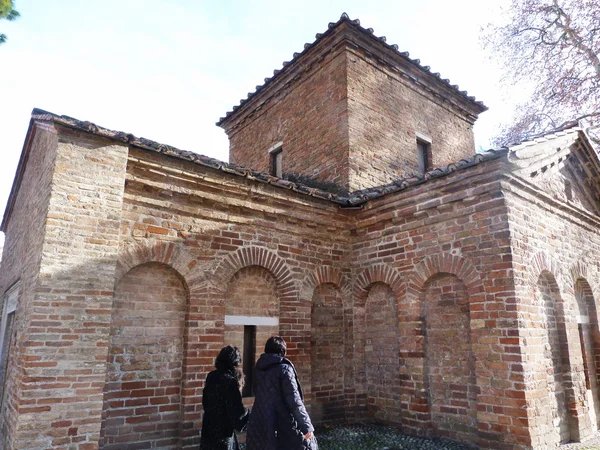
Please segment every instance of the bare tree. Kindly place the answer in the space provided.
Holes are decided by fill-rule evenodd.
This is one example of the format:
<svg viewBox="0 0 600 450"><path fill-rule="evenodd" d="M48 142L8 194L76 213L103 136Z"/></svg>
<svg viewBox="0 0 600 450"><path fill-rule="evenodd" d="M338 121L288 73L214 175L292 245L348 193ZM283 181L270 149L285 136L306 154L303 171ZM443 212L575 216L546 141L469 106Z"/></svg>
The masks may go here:
<svg viewBox="0 0 600 450"><path fill-rule="evenodd" d="M504 128L495 143L501 145L531 138L552 130L563 128L577 122L583 123L596 145L600 144L600 126L600 0L510 0L510 5L505 12L506 23L489 25L484 31L483 40L485 47L503 62L506 72L504 80L505 88L520 82L528 82L533 88L533 94L518 109L514 123Z"/></svg>

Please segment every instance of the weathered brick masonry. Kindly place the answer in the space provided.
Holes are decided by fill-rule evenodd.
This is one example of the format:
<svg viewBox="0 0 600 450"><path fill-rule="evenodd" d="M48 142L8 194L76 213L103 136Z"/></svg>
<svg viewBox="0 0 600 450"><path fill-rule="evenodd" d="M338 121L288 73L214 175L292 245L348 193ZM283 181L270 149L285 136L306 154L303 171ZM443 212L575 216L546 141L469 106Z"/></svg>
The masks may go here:
<svg viewBox="0 0 600 450"><path fill-rule="evenodd" d="M482 104L419 66L418 60L412 60L374 36L372 29L364 30L352 21L343 20L333 25L311 45L306 45L302 54L295 54L292 63L284 63L284 71L275 71L275 75L219 122L230 138L230 161L268 173L270 166L268 149L280 143L283 150L283 173L287 179L312 182L336 191L349 192L381 185L412 175L417 171L417 153L412 151L417 138L428 141L435 150L430 155L430 168L443 166L472 155L474 147L472 127L477 115L487 109Z"/></svg>
<svg viewBox="0 0 600 450"><path fill-rule="evenodd" d="M570 440L583 440L597 430L600 417L600 335L596 302L600 252L600 163L582 131L573 127L522 145L473 156L472 123L485 107L344 16L220 122L231 137L231 160L256 171L35 109L2 227L6 237L0 276L2 300L18 298L11 325L3 338L7 371L1 391L0 449L195 448L199 442L202 385L220 347L229 343L248 348L247 360L255 359L269 334L283 334L305 390L307 403L316 422L369 421L394 425L411 434L448 437L491 449L545 449ZM272 162L268 151L281 142L283 179L268 175ZM418 139L425 142L433 169L419 175Z"/></svg>

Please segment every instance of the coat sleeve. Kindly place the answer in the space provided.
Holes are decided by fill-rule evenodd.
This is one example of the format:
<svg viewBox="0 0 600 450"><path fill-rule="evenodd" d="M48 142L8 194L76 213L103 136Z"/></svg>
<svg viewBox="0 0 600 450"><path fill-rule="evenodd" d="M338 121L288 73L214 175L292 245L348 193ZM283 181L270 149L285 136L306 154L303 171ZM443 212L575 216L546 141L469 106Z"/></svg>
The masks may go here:
<svg viewBox="0 0 600 450"><path fill-rule="evenodd" d="M228 390L228 413L230 422L236 431L243 431L247 424L249 417L249 409L243 406L242 398L237 383L231 383Z"/></svg>
<svg viewBox="0 0 600 450"><path fill-rule="evenodd" d="M305 434L315 431L299 392L294 369L290 365L282 365L283 370L281 382L282 395L286 406L296 421L300 430Z"/></svg>

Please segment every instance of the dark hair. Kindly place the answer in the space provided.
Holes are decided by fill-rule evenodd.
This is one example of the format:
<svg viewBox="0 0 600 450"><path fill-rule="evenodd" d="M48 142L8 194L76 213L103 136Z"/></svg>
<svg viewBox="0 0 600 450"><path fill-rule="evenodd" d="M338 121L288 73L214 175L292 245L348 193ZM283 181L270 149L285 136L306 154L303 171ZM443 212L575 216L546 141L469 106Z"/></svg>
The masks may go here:
<svg viewBox="0 0 600 450"><path fill-rule="evenodd" d="M244 384L244 377L242 369L239 367L242 361L241 354L238 348L234 346L229 345L222 348L219 354L215 360L215 368L221 372L228 372L234 375L238 382L240 389Z"/></svg>
<svg viewBox="0 0 600 450"><path fill-rule="evenodd" d="M287 348L286 342L282 337L278 336L271 336L267 341L265 347L265 353L277 354L282 357L285 357Z"/></svg>

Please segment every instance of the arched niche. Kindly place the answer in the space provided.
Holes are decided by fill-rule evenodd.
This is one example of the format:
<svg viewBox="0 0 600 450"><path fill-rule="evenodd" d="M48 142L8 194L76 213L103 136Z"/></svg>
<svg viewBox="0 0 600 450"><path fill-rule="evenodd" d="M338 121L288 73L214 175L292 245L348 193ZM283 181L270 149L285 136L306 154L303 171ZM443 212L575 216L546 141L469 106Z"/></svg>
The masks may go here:
<svg viewBox="0 0 600 450"><path fill-rule="evenodd" d="M243 354L243 367L246 378L246 384L243 390L243 397L253 397L253 379L254 363L264 350L264 344L270 336L279 334L279 320L280 308L277 282L273 275L264 267L254 265L240 268L228 281L225 295L225 309L224 344L237 346Z"/></svg>
<svg viewBox="0 0 600 450"><path fill-rule="evenodd" d="M470 299L465 283L455 275L441 272L426 280L423 291L424 343L425 365L425 384L429 397L431 420L436 435L462 440L469 439L469 435L477 432L477 394L475 360L472 349L470 321Z"/></svg>
<svg viewBox="0 0 600 450"><path fill-rule="evenodd" d="M397 313L397 299L395 293L389 285L381 282L376 282L369 286L365 307L364 330L364 354L367 408L368 417L378 422L385 423L399 423L401 419L400 391L401 393L399 356L400 350Z"/></svg>
<svg viewBox="0 0 600 450"><path fill-rule="evenodd" d="M179 273L167 265L159 263L146 263L133 268L123 275L115 291L111 323L100 445L104 450L151 446L166 448L177 448L181 443L182 404L182 381L185 317L188 293L186 285Z"/></svg>
<svg viewBox="0 0 600 450"><path fill-rule="evenodd" d="M597 429L600 421L600 386L599 382L600 368L600 332L597 311L592 289L586 278L581 277L576 279L574 288L574 292L576 301L576 318L582 355L585 384L586 392L585 393L589 409L590 421Z"/></svg>
<svg viewBox="0 0 600 450"><path fill-rule="evenodd" d="M345 418L346 410L344 391L345 359L344 306L343 295L339 287L332 283L324 283L315 288L312 299L311 322L311 417L314 422L318 423L339 421Z"/></svg>
<svg viewBox="0 0 600 450"><path fill-rule="evenodd" d="M546 368L542 372L545 378L540 382L545 383L548 395L544 402L546 408L548 421L552 424L550 440L556 444L568 442L572 439L571 429L574 425L569 409L569 389L568 368L569 364L568 345L565 326L564 310L559 288L554 274L548 270L542 269L534 286L532 318L537 327L530 339L531 342L538 342L537 346L530 346L528 353Z"/></svg>

